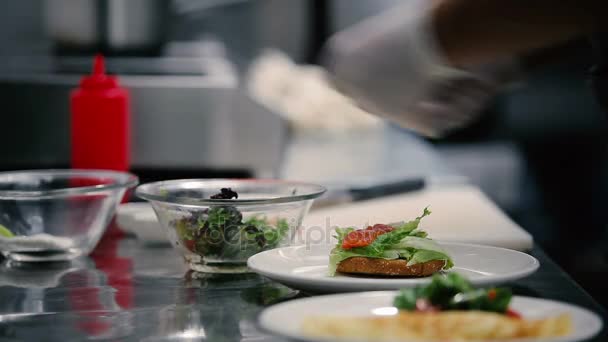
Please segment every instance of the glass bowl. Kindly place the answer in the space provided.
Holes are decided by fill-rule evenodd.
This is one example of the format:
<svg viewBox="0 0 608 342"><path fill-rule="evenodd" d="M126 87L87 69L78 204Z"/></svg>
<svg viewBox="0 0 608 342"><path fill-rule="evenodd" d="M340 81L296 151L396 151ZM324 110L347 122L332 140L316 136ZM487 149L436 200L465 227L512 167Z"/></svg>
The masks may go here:
<svg viewBox="0 0 608 342"><path fill-rule="evenodd" d="M139 186L136 191L136 195L150 202L161 224L165 228L170 241L182 254L192 270L199 272L214 273L239 273L248 272L246 262L249 257L261 251L292 244L302 220L312 205L313 200L325 192L325 188L318 185L278 180L243 179L239 180L219 179L208 180L178 180L152 183ZM238 198L210 199L225 189L230 189L238 194Z"/></svg>
<svg viewBox="0 0 608 342"><path fill-rule="evenodd" d="M0 172L0 252L11 261L22 262L53 261L66 261L91 252L101 237L113 217L116 209L127 189L134 187L138 181L137 177L131 174L122 172L94 170L39 170L31 171Z"/></svg>

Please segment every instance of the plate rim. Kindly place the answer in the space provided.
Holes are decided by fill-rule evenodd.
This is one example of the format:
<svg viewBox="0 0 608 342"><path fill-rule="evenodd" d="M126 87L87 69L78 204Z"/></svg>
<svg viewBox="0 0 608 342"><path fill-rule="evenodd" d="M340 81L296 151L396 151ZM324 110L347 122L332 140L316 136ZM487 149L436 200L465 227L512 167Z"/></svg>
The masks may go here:
<svg viewBox="0 0 608 342"><path fill-rule="evenodd" d="M336 342L340 339L311 339L301 335L297 336L281 333L263 324L262 318L274 309L292 304L295 302L311 302L319 300L329 297L338 297L351 296L353 297L375 295L380 296L391 295L395 295L400 291L392 290L385 290L381 291L370 291L342 293L325 294L293 299L266 307L255 315L255 325L257 329L264 333L285 338L296 341L308 342L312 341L325 342ZM595 311L579 305L568 302L552 299L538 297L514 295L512 299L527 300L556 304L580 311L594 319L595 323L594 329L578 337L575 341L581 341L593 338L600 334L604 326L603 319ZM550 339L544 339L539 341L560 342L574 341L568 336L564 336ZM512 339L511 342L533 342L539 340L529 338L527 339Z"/></svg>
<svg viewBox="0 0 608 342"><path fill-rule="evenodd" d="M255 264L259 258L273 253L277 253L281 250L291 249L304 247L307 245L301 244L297 245L281 247L258 253L250 257L247 261L248 267L256 273L279 282L298 283L304 281L314 285L326 285L334 287L341 287L341 291L368 291L373 290L361 287L378 285L403 287L414 286L421 283L411 284L403 283L411 278L380 279L374 278L349 278L352 285L339 286L345 281L340 278L307 278L301 275L287 274L281 272L261 268ZM473 285L480 286L506 282L524 278L536 272L540 267L540 263L538 259L527 253L520 251L496 246L458 242L434 240L442 246L451 246L470 247L486 249L500 250L521 255L527 257L531 262L531 266L526 269L517 271L507 275L499 275L487 280L475 280ZM313 244L310 246L332 247L332 244ZM389 284L391 282L395 284Z"/></svg>

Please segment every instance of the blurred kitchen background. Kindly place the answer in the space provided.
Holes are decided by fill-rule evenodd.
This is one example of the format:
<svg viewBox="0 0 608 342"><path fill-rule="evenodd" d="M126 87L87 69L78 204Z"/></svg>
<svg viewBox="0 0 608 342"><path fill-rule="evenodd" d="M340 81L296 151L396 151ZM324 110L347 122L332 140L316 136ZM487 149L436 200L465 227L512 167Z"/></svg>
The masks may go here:
<svg viewBox="0 0 608 342"><path fill-rule="evenodd" d="M608 270L605 232L607 188L605 119L586 81L593 55L585 39L569 43L528 59L533 66L525 77L501 94L479 122L442 140L427 141L349 108L343 99L318 84L318 69L299 69L279 54L269 55L256 79L250 72L254 59L272 47L298 63L317 64L323 43L331 33L394 4L400 0L87 0L7 0L0 2L0 103L3 131L0 135L0 169L69 167L69 91L91 67L92 54L101 50L107 57L108 72L119 74L121 83L130 90L132 98L133 171L144 180L191 177L290 177L323 182L337 189L371 187L384 184L399 184L406 189L421 177L446 183L460 181L459 174L478 186L520 225L598 299L607 302L596 280Z"/></svg>

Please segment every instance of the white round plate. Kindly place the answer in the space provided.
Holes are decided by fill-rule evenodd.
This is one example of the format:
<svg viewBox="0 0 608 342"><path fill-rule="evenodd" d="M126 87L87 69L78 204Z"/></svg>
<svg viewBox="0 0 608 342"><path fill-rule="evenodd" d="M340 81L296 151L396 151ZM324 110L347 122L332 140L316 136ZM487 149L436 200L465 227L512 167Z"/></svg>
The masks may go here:
<svg viewBox="0 0 608 342"><path fill-rule="evenodd" d="M301 328L304 318L314 316L334 316L343 317L385 315L391 315L397 312L392 303L395 296L398 292L386 291L368 292L319 296L293 300L272 306L264 310L258 318L258 323L262 329L273 334L303 341L341 341L337 339L327 339L321 340L308 338L302 333ZM538 342L579 341L588 339L596 335L602 329L602 321L596 314L580 307L561 302L527 297L514 296L509 307L522 314L525 319L537 319L555 316L564 313L569 314L573 324L573 333L567 337L546 339L516 339L517 342L531 341Z"/></svg>
<svg viewBox="0 0 608 342"><path fill-rule="evenodd" d="M430 283L431 277L413 278L390 278L355 276L351 276L339 274L333 277L327 275L329 254L334 245L302 245L274 249L257 254L249 258L248 265L253 271L290 287L307 291L328 293L333 292L346 292L380 290L395 290ZM452 243L439 243L453 258L455 266L447 272L457 272L465 276L475 285L493 285L522 278L536 271L539 266L538 260L528 254L508 249L470 244Z"/></svg>

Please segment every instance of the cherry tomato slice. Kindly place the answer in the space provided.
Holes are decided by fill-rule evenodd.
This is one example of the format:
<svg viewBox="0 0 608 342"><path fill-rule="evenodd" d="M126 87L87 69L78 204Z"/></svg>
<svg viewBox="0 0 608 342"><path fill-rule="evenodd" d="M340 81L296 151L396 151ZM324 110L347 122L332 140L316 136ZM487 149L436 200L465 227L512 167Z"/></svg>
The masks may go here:
<svg viewBox="0 0 608 342"><path fill-rule="evenodd" d="M386 233L396 229L388 225L382 224L377 224L372 227L373 232L374 231Z"/></svg>
<svg viewBox="0 0 608 342"><path fill-rule="evenodd" d="M342 244L342 248L347 249L358 247L363 247L367 246L373 242L378 236L394 230L394 228L387 225L378 224L376 225L367 227L366 229L357 230L349 233L344 239Z"/></svg>
<svg viewBox="0 0 608 342"><path fill-rule="evenodd" d="M347 249L358 247L363 247L369 245L375 238L376 233L372 231L361 230L357 230L348 234L343 241L342 248Z"/></svg>
<svg viewBox="0 0 608 342"><path fill-rule="evenodd" d="M505 315L512 318L520 319L522 318L521 314L516 311L513 310L509 308L509 309L506 310Z"/></svg>

